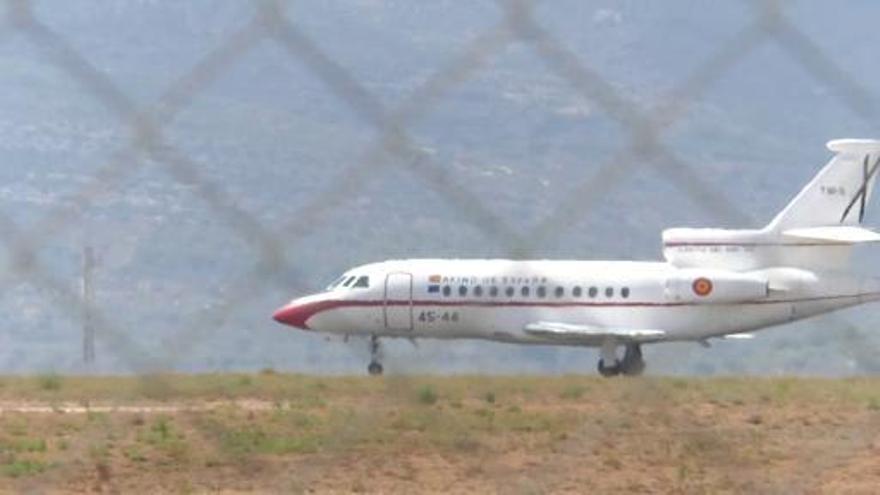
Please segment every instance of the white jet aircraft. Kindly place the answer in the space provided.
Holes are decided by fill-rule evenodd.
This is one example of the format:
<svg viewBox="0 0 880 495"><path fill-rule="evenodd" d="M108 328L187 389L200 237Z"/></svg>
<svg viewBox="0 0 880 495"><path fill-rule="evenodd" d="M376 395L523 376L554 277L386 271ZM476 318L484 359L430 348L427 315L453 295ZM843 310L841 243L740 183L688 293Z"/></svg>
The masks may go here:
<svg viewBox="0 0 880 495"><path fill-rule="evenodd" d="M665 262L512 260L496 259L424 259L388 261L351 268L323 292L294 300L273 314L276 321L305 330L370 337L372 358L367 371L380 375L379 338L483 339L518 344L589 346L601 348L597 371L604 376L641 374L645 367L640 345L660 342L694 341L706 344L710 337L749 338L746 332L793 321L880 299L880 280L850 269L847 261L855 245L880 241L880 235L861 226L880 163L880 141L847 139L828 142L833 158L765 228L745 230L676 228L662 232Z"/></svg>

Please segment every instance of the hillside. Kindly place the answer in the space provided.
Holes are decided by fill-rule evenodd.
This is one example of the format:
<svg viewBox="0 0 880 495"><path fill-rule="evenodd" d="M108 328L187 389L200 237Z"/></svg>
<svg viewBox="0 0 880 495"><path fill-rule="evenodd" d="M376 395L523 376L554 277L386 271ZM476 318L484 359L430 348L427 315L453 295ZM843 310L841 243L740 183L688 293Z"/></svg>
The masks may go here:
<svg viewBox="0 0 880 495"><path fill-rule="evenodd" d="M175 179L173 163L139 152L120 161L121 173L111 181L100 171L132 142L131 116L120 115L112 101L122 97L139 109L150 108L252 21L258 2L111 0L99 3L51 0L32 2L36 19L87 66L71 62L41 37L11 28L0 32L0 209L20 230L37 235L32 255L62 287L78 291L82 244L92 244L98 254L95 300L109 327L100 335L96 366L81 365L80 313L34 275L9 279L0 298L0 372L143 372L144 368L178 371L253 371L265 367L312 373L353 373L362 369L366 347L340 347L275 325L269 314L289 298L316 290L355 264L401 257L496 257L658 259L661 229L673 226L731 226L741 219L720 218L688 194L687 184L654 166L656 155L611 160L631 145L632 133L603 102L587 98L526 42L516 41L492 51L469 72L452 74L453 81L406 130L415 146L425 151L448 176L448 185L409 171L411 160L389 156L336 205L315 218L304 213L325 206L354 166L366 160L380 134L343 93L273 39L263 39L226 62L168 121L161 136L191 162L204 183L226 193L227 204L274 237L288 263L266 267L252 233L206 202L201 184ZM669 150L693 166L684 176L697 178L741 211L749 228L768 220L829 157L823 143L835 137L878 137L877 120L854 110L839 81L853 80L869 94L880 94L880 68L876 63L876 1L854 0L844 8L822 2L785 2L786 16L825 58L814 59L769 36L729 61L709 84L691 92L680 118L659 136ZM663 106L679 86L708 66L757 21L751 2L726 2L707 9L702 1L679 0L650 5L634 1L536 2L534 20L620 96L646 115ZM308 0L290 4L287 15L292 25L372 99L390 111L419 96L422 86L483 47L476 42L506 22L497 2ZM801 324L762 335L762 340L693 353L689 347L663 347L652 351L652 369L676 374L787 373L842 375L880 370L876 311L864 308L841 318ZM388 345L393 367L411 372L587 372L595 366L593 351L548 348L523 350L483 342L427 343L416 354L406 343ZM579 188L607 165L635 165L615 185L584 195ZM530 243L525 253L475 220L488 213ZM561 208L573 217L547 230L534 230ZM484 207L464 206L450 191L464 190ZM879 257L869 254L858 261L860 269L877 271ZM85 202L75 201L84 188L96 193ZM81 80L92 69L103 85ZM45 228L46 217L71 214ZM287 228L306 215L306 229ZM578 198L584 205L565 206L564 198Z"/></svg>
<svg viewBox="0 0 880 495"><path fill-rule="evenodd" d="M380 379L283 375L268 371L255 375L167 375L142 378L8 377L0 379L0 492L170 492L403 493L872 493L880 481L876 458L880 444L880 383L873 379L601 379L572 376L553 378L515 377L391 377Z"/></svg>

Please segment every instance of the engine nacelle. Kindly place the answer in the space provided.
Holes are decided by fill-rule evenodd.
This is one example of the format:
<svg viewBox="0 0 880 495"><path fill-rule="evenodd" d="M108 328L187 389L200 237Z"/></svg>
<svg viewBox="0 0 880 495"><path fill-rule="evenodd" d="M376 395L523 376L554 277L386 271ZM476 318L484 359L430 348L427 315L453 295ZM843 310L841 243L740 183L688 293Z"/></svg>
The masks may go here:
<svg viewBox="0 0 880 495"><path fill-rule="evenodd" d="M741 273L722 270L680 269L666 280L665 294L667 299L675 302L716 304L744 302L766 298L769 294L769 280L765 275L750 273Z"/></svg>
<svg viewBox="0 0 880 495"><path fill-rule="evenodd" d="M840 227L796 229L781 234L765 230L739 230L678 228L668 229L663 232L663 253L667 261L678 268L691 268L706 267L710 269L746 272L774 266L804 267L810 269L822 268L827 270L838 269L847 266L854 242L874 242L873 232L862 229L844 229Z"/></svg>

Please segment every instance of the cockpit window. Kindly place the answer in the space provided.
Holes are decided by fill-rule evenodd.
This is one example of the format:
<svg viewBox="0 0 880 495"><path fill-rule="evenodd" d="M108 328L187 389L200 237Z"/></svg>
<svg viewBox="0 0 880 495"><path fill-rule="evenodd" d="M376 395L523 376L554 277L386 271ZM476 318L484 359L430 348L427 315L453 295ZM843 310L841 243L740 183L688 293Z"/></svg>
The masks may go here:
<svg viewBox="0 0 880 495"><path fill-rule="evenodd" d="M337 279L328 286L326 290L332 290L346 279L346 278L347 277L343 276Z"/></svg>
<svg viewBox="0 0 880 495"><path fill-rule="evenodd" d="M369 276L345 275L336 280L327 287L326 291L337 290L344 288L350 289L359 288L369 288Z"/></svg>

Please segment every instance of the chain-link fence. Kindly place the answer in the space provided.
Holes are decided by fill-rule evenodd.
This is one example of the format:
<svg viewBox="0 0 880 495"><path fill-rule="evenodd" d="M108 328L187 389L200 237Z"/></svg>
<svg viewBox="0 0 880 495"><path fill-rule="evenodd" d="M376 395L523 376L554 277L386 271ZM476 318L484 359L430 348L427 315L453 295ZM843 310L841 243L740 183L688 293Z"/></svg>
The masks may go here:
<svg viewBox="0 0 880 495"><path fill-rule="evenodd" d="M92 57L86 42L71 41L71 33L46 20L58 4L8 0L0 42L25 44L34 49L43 69L75 84L105 118L127 126L127 143L109 142L98 165L89 167L87 179L30 219L0 209L7 259L3 285L7 293L23 283L39 291L44 304L65 309L55 316L73 319L88 312L103 356L110 353L136 373L189 368L188 357L215 344L216 332L237 312L247 311L253 328L271 327L266 310L280 304L277 295L316 286L314 271L303 281L301 255L317 248L308 242L317 231L349 231L356 227L337 215L356 198L394 196L394 191L374 188L374 179L384 174L418 180L417 195L426 195L454 212L454 221L442 225L449 237L465 229L491 245L490 254L520 258L548 256L548 246L564 241L570 229L604 213L599 206L613 200L632 177L648 171L664 190L702 211L705 219L719 225L753 226L762 221L744 201L732 201L699 160L681 153L667 138L706 94L725 84L736 66L769 46L801 71L801 79L822 89L822 97L872 126L877 116L876 100L860 76L838 66L841 55L821 48L790 16L786 2L746 2L721 7L743 11L724 27L730 30L699 63L687 64L687 73L649 105L639 101L639 95L596 68L590 59L611 46L587 46L584 39L568 40L552 27L565 17L552 2L501 1L478 8L492 21L469 24L470 32L449 34L450 53L435 67L424 67L418 83L399 91L377 90L375 74L368 85L325 45L345 44L346 31L331 40L316 35L298 21L318 6L269 0L231 7L238 22L211 35L211 48L200 51L188 69L151 100L120 83ZM53 242L85 231L86 244L104 242L86 213L114 192L142 179L145 170L159 171L202 203L212 219L231 233L231 243L247 246L251 266L222 280L223 290L206 306L163 324L174 327L156 347L131 323L117 317L126 308L101 302L99 262L96 301L84 301L73 270L57 270L40 255ZM492 66L512 50L528 51L535 62L529 69L566 84L566 98L583 103L596 126L612 126L617 147L606 153L579 148L565 170L566 187L539 201L554 205L528 226L487 203L487 194L468 187L457 156L425 145L424 121L437 111L483 73L504 77ZM211 168L177 137L181 115L195 111L212 86L229 77L252 78L255 86L275 77L274 73L237 74L237 67L258 52L271 50L275 61L295 66L355 118L345 124L358 136L356 144L329 139L318 148L338 156L338 148L358 148L358 159L339 161L326 178L301 174L306 184L297 184L296 208L282 219L249 208L248 196L260 193L239 187L240 175L251 166L245 154L227 176ZM577 8L592 15L578 20L584 30L600 30L602 23L621 24L630 6L600 5ZM423 231L388 232L382 226L400 227L376 218L372 227L358 231L361 242L373 246L394 243L396 235L419 236ZM386 9L420 9L415 5L373 5L368 2L351 5L348 21ZM813 161L801 172L807 177L824 161L820 141L796 143ZM415 218L421 209L420 198L391 205L401 216ZM531 202L546 189L538 186L509 192ZM164 238L170 257L178 245L192 240ZM671 11L707 9L701 4L668 6ZM221 249L201 252L208 259L226 260ZM466 7L441 4L457 18ZM278 169L297 170L301 163L276 163ZM135 289L132 304L148 308L149 297L142 304ZM259 178L277 187L281 176ZM713 13L694 14L695 25ZM137 271L124 281L138 286ZM245 130L254 123L238 121L234 125ZM74 28L89 29L87 16ZM203 5L198 13L208 17L210 9ZM196 280L190 287L194 292L204 281ZM183 291L176 298L199 297ZM199 24L198 14L185 22ZM672 57L692 58L681 51ZM547 126L565 126L565 119ZM346 265L323 269L341 271ZM144 65L145 79L152 69Z"/></svg>
<svg viewBox="0 0 880 495"><path fill-rule="evenodd" d="M102 2L0 0L0 237L7 268L0 270L7 315L2 371L137 373L150 399L175 396L181 386L157 371L250 371L266 367L320 373L361 371L368 360L366 343L324 343L321 337L279 327L269 314L287 299L313 290L352 265L394 257L657 258L660 228L680 223L706 226L759 227L826 161L822 140L840 137L876 137L877 89L873 2L550 2L525 0L405 2L352 1ZM388 406L336 414L322 412L338 430L327 434L320 448L340 451L384 440L365 435L377 422L405 423L394 399L418 394L408 372L489 371L559 373L595 370L594 350L527 348L482 342L393 346L385 364L390 377L369 383ZM839 316L822 319L819 328L795 327L752 343L645 350L651 368L664 373L782 372L863 373L880 369L868 327L875 321L866 310L852 326ZM735 426L664 422L670 397L684 397L649 381L626 381L612 403L592 413L621 424L582 421L551 440L554 453L581 461L598 456L619 439L603 440L605 432L629 432L626 421L660 417L660 424L688 424L684 430L666 433L692 443L697 465L732 436L749 445L764 438ZM252 416L268 415L265 409L226 410L180 420L196 433L193 442L220 445L235 456L256 433L266 436ZM174 434L159 420L146 426L142 415L121 426L86 429L96 435L96 444L114 444L108 432L146 430L151 452L167 447L174 466ZM442 427L467 434L471 420L451 400L445 412L419 410L417 421L443 420ZM523 491L536 492L564 470L546 459L534 460ZM310 417L281 404L257 404L275 415L265 422L307 430ZM498 409L494 389L481 394L474 412L491 418L522 413L515 399ZM302 402L322 409L320 381L292 385ZM91 452L97 479L108 478L105 456ZM457 439L454 448L473 456L473 439ZM561 393L574 403L585 393L579 384ZM88 338L84 366L81 331L94 332L94 351ZM419 389L418 401L433 405L433 388ZM239 470L251 469L245 455L227 463ZM490 457L505 445L492 444L476 457ZM143 462L141 453L125 451L127 461ZM818 367L830 352L838 365ZM293 444L285 453L315 452ZM530 435L528 421L513 426ZM619 469L614 458L599 468Z"/></svg>

